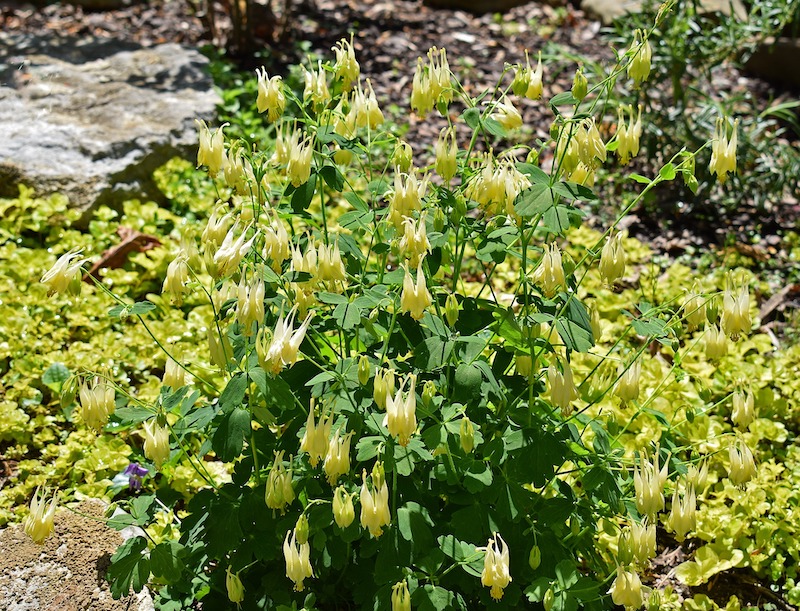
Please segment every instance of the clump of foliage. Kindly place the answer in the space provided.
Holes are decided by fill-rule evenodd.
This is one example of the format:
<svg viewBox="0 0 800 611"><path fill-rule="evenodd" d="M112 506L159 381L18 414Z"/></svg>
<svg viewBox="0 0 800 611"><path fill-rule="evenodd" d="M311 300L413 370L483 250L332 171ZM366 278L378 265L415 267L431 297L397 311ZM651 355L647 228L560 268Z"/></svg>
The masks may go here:
<svg viewBox="0 0 800 611"><path fill-rule="evenodd" d="M708 150L721 180L736 170L736 126L723 120L713 141L669 157L653 177L633 176L640 189L603 234L582 226L595 172L612 154L624 159L638 155L642 117L629 111L609 141L599 132L604 100L624 74L643 87L651 64L647 29L597 84L577 74L572 91L551 96L552 139L534 150L514 138L523 121L513 96L542 97L546 84L543 65L510 67L495 89L471 98L450 72L445 51L434 49L418 63L410 105L420 116L435 110L473 130L466 149L444 128L426 169L413 165L419 154L386 130L382 112L346 41L336 47L336 61L305 68L302 96L260 73L257 107L278 130L275 143L226 139L223 129L201 126L199 161L215 181L221 199L211 208L192 200L196 182L170 183L188 220L148 206L129 206L125 219L141 218L138 230L170 236L171 246L136 254L130 264L80 288L81 260L104 246L110 218L95 220L89 245L73 232L51 239L61 257L43 278L51 293L80 292L47 306L45 316L84 315L88 346L100 339L103 359L90 352L40 356L54 360L43 376L84 439L118 446L118 462L96 464L100 493L116 494L123 512L108 520L111 526L144 528L116 551L108 574L116 596L153 584L165 609L236 604L249 609L417 608L422 609L515 608L532 601L549 609L680 606L674 593L645 586L658 530L705 543L677 573L690 586L705 583L721 568L746 567L783 582L795 597L794 520L790 509L768 530L765 503L790 499L790 488L765 488L768 478L796 468L788 428L800 391L790 373L798 354L789 350L776 359L768 336L758 333L750 291L759 282L743 269L696 278L686 266L659 267L645 247L615 229L628 210L659 185L679 179L691 183ZM446 111L456 99L466 108L457 116ZM78 485L40 475L38 483ZM106 302L106 318L77 312L96 312ZM493 150L500 141L514 144L502 153ZM552 150L553 166L538 164ZM655 25L669 17L666 4ZM475 152L480 140L491 153Z"/></svg>

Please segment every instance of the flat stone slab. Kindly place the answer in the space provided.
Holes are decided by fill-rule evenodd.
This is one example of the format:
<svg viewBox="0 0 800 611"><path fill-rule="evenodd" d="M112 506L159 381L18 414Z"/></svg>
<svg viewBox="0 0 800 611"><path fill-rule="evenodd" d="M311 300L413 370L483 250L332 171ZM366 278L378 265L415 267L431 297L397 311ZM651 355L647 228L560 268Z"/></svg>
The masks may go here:
<svg viewBox="0 0 800 611"><path fill-rule="evenodd" d="M586 13L599 19L608 25L615 19L627 13L637 13L647 6L657 9L661 2L654 0L581 0L581 7ZM730 15L732 6L734 15L739 19L746 19L747 11L740 0L699 0L698 5L700 13L719 12L726 15Z"/></svg>
<svg viewBox="0 0 800 611"><path fill-rule="evenodd" d="M113 204L130 198L163 199L152 180L152 171L175 156L191 158L196 154L197 134L194 119L212 119L219 99L207 70L208 60L198 52L172 43L147 48L115 39L44 38L0 33L0 125L4 126L0 146L0 196L13 197L18 193L18 183L25 183L41 195L59 192L69 197L71 204L85 211L103 204Z"/></svg>
<svg viewBox="0 0 800 611"><path fill-rule="evenodd" d="M76 509L82 516L62 508L57 510L54 521L55 531L41 546L36 544L25 534L21 525L12 525L0 531L0 608L4 611L86 611L153 611L154 607L152 599L146 588L141 592L114 601L104 577L112 555L123 539L120 533L106 527L104 516L105 504L98 500L89 500L81 503Z"/></svg>

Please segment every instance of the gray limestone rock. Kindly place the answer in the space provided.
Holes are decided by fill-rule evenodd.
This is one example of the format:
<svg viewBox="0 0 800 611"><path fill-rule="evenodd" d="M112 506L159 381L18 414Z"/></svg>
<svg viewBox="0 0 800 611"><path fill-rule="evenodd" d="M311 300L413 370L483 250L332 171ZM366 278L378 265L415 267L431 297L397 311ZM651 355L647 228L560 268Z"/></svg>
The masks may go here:
<svg viewBox="0 0 800 611"><path fill-rule="evenodd" d="M661 2L657 0L581 0L581 7L586 13L601 20L604 24L609 24L615 19L627 13L635 13L641 11L643 6L650 6L657 9ZM732 7L735 16L740 19L746 19L747 12L741 0L700 0L698 4L701 11L706 12L714 12L718 11L729 16Z"/></svg>
<svg viewBox="0 0 800 611"><path fill-rule="evenodd" d="M219 100L206 69L208 60L196 51L170 43L148 48L112 39L45 38L0 34L0 123L3 127L0 139L0 197L16 196L19 182L32 187L41 195L59 192L69 197L72 205L87 213L99 205L114 204L129 198L163 199L152 180L153 170L176 155L191 158L197 143L195 118L212 118Z"/></svg>

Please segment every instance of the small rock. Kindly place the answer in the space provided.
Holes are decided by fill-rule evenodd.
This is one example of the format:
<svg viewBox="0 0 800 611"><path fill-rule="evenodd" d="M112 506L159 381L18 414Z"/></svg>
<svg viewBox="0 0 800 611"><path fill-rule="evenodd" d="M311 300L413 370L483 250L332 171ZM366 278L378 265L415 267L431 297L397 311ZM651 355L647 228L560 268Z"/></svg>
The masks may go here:
<svg viewBox="0 0 800 611"><path fill-rule="evenodd" d="M209 61L198 52L170 43L148 48L118 40L22 36L0 34L0 125L4 126L0 147L0 197L15 197L20 182L32 187L41 195L59 192L70 198L71 205L87 213L102 204L114 204L130 198L163 199L152 179L152 171L175 156L193 157L197 141L194 118L212 118L219 100L206 69Z"/></svg>
<svg viewBox="0 0 800 611"><path fill-rule="evenodd" d="M645 0L581 0L581 9L589 15L599 19L606 24L610 24L615 19L625 14L639 12L645 7L649 6L655 10L661 2L649 2ZM698 5L700 13L719 12L726 15L730 15L732 5L734 15L739 19L744 20L747 16L747 11L740 0L699 0Z"/></svg>

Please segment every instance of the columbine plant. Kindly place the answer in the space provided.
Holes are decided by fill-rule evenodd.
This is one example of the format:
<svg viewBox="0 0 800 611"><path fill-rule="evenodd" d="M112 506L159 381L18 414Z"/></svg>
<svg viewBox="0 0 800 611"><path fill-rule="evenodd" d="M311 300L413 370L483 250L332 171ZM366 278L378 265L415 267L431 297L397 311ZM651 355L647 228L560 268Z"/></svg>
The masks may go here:
<svg viewBox="0 0 800 611"><path fill-rule="evenodd" d="M605 232L587 240L580 227L596 171L616 153L623 164L638 153L642 109L620 108L615 139L605 132L601 101L626 74L640 87L648 79L651 32L637 32L632 46L599 84L590 83L579 69L572 91L551 96L552 140L530 148L510 136L525 120L516 95L538 100L547 89L542 61L507 68L496 88L473 99L452 74L445 49L434 49L418 60L409 105L420 116L439 110L448 122L424 160L389 133L370 81L363 81L350 42L335 46L336 61L304 69L304 91L299 95L259 70L257 107L276 128L275 143L230 142L222 131L201 124L198 160L231 196L212 212L198 243L181 244L162 287L173 307L205 299L204 360L184 363L179 348L156 337L166 362L160 394L154 401L141 400L109 376L81 375L81 414L90 427L133 431L163 491L178 469L192 468L207 486L183 506L176 539L162 541L134 536L115 554L110 574L116 595L154 579L167 599L223 601L244 605L294 605L301 601L294 592L310 590L305 606L409 609L415 605L464 609L490 604L517 609L522 599L592 608L605 599L635 609L645 600L639 572L655 554L655 532L661 518L682 539L695 528L695 502L703 496L698 474L678 478L699 463L654 403L672 372L661 374L662 349L676 363L690 355L721 359L726 344L750 332L747 282L730 278L724 292L694 288L682 304L632 304L628 327L604 331L596 297L621 281L630 265L618 223L657 184L692 172L698 152L684 151L666 164ZM746 436L732 437L729 453L704 460L742 487L757 473ZM83 259L72 251L43 278L53 292L71 289ZM141 494L114 526L145 525L156 513L155 496ZM625 453L619 437L648 418L662 427L660 448L643 436ZM720 176L735 168L735 136L723 146L721 131L712 145ZM128 304L109 292L118 316L133 316L148 329L149 302ZM621 531L619 551L597 554L599 520ZM735 391L733 421L742 430L753 420L750 395ZM470 141L461 147L454 136L457 122L472 129ZM605 417L608 405L626 415L627 425ZM709 303L721 294L722 314L708 315ZM115 391L131 403L114 411ZM674 490L668 518L665 489Z"/></svg>

